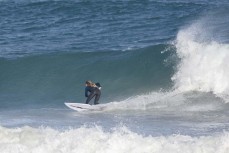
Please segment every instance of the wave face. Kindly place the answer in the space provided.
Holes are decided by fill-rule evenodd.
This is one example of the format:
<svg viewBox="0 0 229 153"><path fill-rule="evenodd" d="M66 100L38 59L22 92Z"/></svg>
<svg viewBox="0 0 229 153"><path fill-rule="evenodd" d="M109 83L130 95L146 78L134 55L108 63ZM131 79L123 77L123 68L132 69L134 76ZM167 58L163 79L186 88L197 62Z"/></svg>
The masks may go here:
<svg viewBox="0 0 229 153"><path fill-rule="evenodd" d="M29 1L24 0L18 1L1 1L0 21L2 26L0 43L1 47L0 52L0 97L2 109L11 107L15 108L22 107L32 107L62 106L64 101L71 101L84 102L84 80L91 80L102 83L103 89L101 103L123 101L133 96L146 97L147 93L165 91L173 93L179 91L182 95L187 92L211 92L227 101L229 86L227 61L228 57L228 1L213 2L199 1L165 1L161 2L157 1L142 2L132 1L99 1L93 2L73 0L68 2L60 1L39 0ZM155 98L149 98L152 102Z"/></svg>
<svg viewBox="0 0 229 153"><path fill-rule="evenodd" d="M103 87L103 101L110 101L115 98L117 100L122 98L126 98L132 95L149 92L154 90L171 86L170 78L172 73L171 67L167 67L164 60L168 58L170 52L160 53L168 47L165 45L159 45L134 51L124 52L97 52L56 54L58 53L52 54L12 59L0 59L1 64L0 67L3 75L0 76L1 84L0 88L1 94L1 102L7 106L8 104L21 105L21 103L35 105L52 105L63 104L63 101L75 99L81 102L84 100L84 85L85 81L90 79L101 83Z"/></svg>

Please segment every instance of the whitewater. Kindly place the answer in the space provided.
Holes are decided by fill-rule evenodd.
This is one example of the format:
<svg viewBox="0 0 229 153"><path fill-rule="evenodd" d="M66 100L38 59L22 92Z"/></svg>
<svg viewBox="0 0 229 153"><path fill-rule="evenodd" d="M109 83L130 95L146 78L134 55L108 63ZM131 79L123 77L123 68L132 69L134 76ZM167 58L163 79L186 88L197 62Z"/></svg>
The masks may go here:
<svg viewBox="0 0 229 153"><path fill-rule="evenodd" d="M112 1L89 1L73 0L66 2L61 0L53 1L47 0L35 1L11 1L5 0L0 2L0 62L0 153L104 153L225 153L229 153L229 68L228 64L229 54L229 28L228 11L229 5L227 1L213 1L209 2L204 0L186 1ZM105 107L104 111L84 112L77 112L65 107L64 102L84 102L84 80L91 80L102 83L102 96L100 101Z"/></svg>
<svg viewBox="0 0 229 153"><path fill-rule="evenodd" d="M81 128L69 130L64 132L60 132L52 129L47 128L37 129L33 129L29 127L25 127L20 129L8 130L1 127L1 137L5 138L0 140L0 141L4 146L1 145L1 152L21 152L28 153L32 152L35 153L48 152L52 153L57 152L67 152L71 153L80 152L84 153L97 152L107 153L108 152L118 152L122 153L129 152L139 152L168 153L166 152L177 153L183 152L190 153L200 153L204 152L213 153L217 152L220 153L226 153L228 150L229 136L226 132L220 135L203 137L195 138L189 136L175 135L170 136L166 137L162 136L158 137L144 136L134 133L123 127L119 129L115 129L110 132L104 132L101 127L87 128Z"/></svg>

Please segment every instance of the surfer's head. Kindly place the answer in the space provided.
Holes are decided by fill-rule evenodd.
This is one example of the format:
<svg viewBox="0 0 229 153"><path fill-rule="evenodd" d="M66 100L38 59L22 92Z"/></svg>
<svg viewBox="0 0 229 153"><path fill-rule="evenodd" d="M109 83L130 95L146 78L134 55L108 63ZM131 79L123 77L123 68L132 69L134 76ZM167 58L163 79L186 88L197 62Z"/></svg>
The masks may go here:
<svg viewBox="0 0 229 153"><path fill-rule="evenodd" d="M93 82L92 84L92 81L89 80L85 82L86 86L92 86Z"/></svg>

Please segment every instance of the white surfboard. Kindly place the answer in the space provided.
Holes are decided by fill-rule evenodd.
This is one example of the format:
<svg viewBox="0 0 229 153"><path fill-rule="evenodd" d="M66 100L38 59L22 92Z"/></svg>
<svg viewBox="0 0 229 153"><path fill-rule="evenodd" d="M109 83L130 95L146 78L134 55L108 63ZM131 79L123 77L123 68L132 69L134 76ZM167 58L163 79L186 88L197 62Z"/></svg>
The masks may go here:
<svg viewBox="0 0 229 153"><path fill-rule="evenodd" d="M84 111L101 111L106 107L101 104L97 105L92 105L80 103L75 103L65 102L64 104L71 109L75 110L79 112Z"/></svg>

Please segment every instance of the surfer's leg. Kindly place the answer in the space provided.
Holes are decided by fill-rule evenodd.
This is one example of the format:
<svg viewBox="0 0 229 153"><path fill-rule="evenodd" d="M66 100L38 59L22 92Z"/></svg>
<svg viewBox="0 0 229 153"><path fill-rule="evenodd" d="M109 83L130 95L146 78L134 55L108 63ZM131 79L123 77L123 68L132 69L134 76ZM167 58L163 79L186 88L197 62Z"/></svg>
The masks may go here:
<svg viewBox="0 0 229 153"><path fill-rule="evenodd" d="M95 96L94 103L96 105L100 103L98 102L100 98L101 94L101 91L99 90L98 89Z"/></svg>
<svg viewBox="0 0 229 153"><path fill-rule="evenodd" d="M87 105L94 96L95 96L95 93L91 93L88 97L86 101L86 103Z"/></svg>
<svg viewBox="0 0 229 153"><path fill-rule="evenodd" d="M94 102L95 106L96 105L100 103L98 102L100 98L100 94L96 94Z"/></svg>

